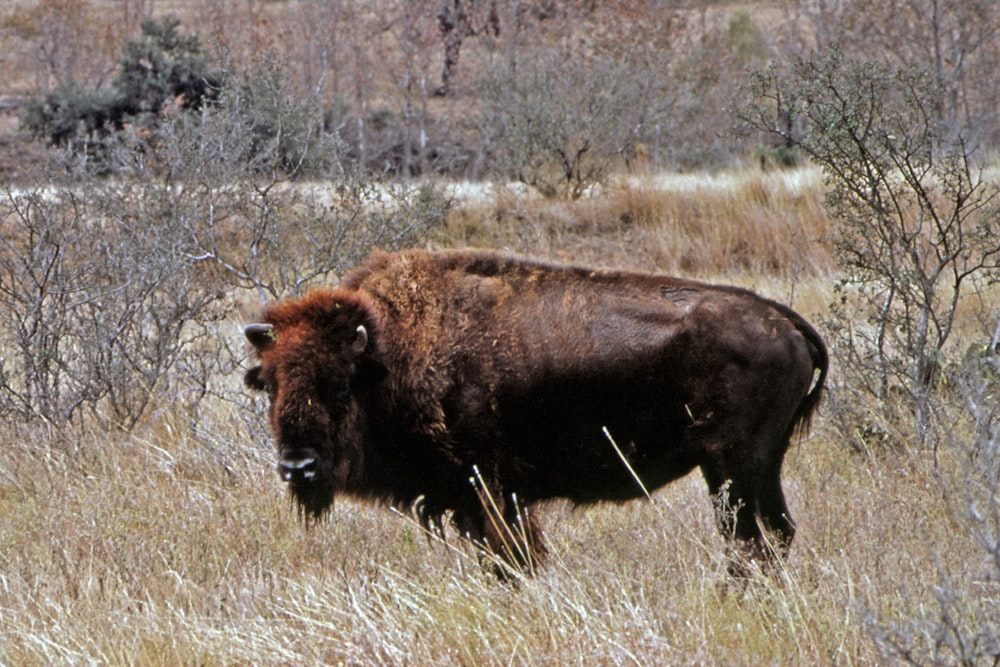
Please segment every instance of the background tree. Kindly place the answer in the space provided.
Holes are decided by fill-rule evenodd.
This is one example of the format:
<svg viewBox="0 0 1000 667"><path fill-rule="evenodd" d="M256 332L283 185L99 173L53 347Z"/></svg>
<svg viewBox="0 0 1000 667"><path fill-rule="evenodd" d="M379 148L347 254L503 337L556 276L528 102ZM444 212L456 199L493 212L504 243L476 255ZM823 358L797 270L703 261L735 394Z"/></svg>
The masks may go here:
<svg viewBox="0 0 1000 667"><path fill-rule="evenodd" d="M624 166L639 144L659 146L679 94L670 87L675 45L670 27L675 12L665 8L654 13L624 1L590 11L547 18L543 26L519 33L508 32L476 87L482 110L475 120L490 176L523 182L547 196L581 197L593 186L602 182L613 169ZM657 19L664 29L650 39L645 28L650 20Z"/></svg>
<svg viewBox="0 0 1000 667"><path fill-rule="evenodd" d="M786 73L774 67L755 75L750 90L754 102L736 113L743 130L777 133L803 151L825 173L827 184L826 206L839 225L833 242L844 274L839 286L842 301L834 307L838 324L831 329L843 363L843 408L853 411L877 407L861 419L897 440L908 440L908 424L914 425L919 442L936 446L935 397L947 383L943 371L956 356L948 347L963 295L980 292L1000 269L1000 191L976 163L965 133L951 128L951 118L939 116L940 83L934 73L922 69L851 59L836 50L795 61ZM916 419L887 419L884 410L891 396L902 396ZM774 120L787 115L802 120L802 133L789 136L785 125ZM983 317L1000 317L985 303ZM996 355L995 339L987 353Z"/></svg>
<svg viewBox="0 0 1000 667"><path fill-rule="evenodd" d="M41 0L36 3L7 3L9 11L3 19L0 33L11 34L17 46L5 54L5 65L11 66L11 71L29 69L31 82L36 90L43 93L74 82L85 87L101 87L107 85L113 76L117 55L124 37L137 29L148 8L145 0L123 0L109 6L95 7L91 2L75 0Z"/></svg>
<svg viewBox="0 0 1000 667"><path fill-rule="evenodd" d="M444 61L441 77L441 85L436 89L435 94L445 96L450 94L453 80L457 74L460 58L462 45L465 39L487 31L494 36L500 36L500 20L498 0L485 0L477 3L476 0L443 0L437 18L444 47Z"/></svg>
<svg viewBox="0 0 1000 667"><path fill-rule="evenodd" d="M929 103L944 131L962 132L969 145L995 145L1000 137L1000 49L996 48L1000 31L1000 5L989 0L892 0L874 5L856 0L842 0L835 2L797 2L786 35L798 35L796 52L802 55L812 46L820 50L837 47L859 58L880 59L890 58L896 66L925 69L938 84ZM802 39L802 35L814 35L814 44Z"/></svg>

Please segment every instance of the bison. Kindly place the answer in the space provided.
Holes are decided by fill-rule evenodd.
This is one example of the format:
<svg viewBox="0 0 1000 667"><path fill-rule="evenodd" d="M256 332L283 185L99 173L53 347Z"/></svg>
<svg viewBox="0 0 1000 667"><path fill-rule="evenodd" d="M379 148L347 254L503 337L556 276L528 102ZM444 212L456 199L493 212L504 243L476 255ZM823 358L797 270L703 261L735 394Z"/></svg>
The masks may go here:
<svg viewBox="0 0 1000 667"><path fill-rule="evenodd" d="M279 450L278 470L306 519L323 516L339 493L418 512L426 527L442 531L447 517L460 534L515 568L531 571L547 552L532 507L561 497L580 505L637 498L699 467L716 504L719 529L749 557L765 563L786 550L796 531L779 484L783 457L795 432L805 431L819 402L828 363L826 347L814 328L790 308L743 289L657 275L558 265L489 251L463 250L435 252L414 250L376 254L333 287L316 289L301 298L272 302L245 332L259 361L244 377L249 388L268 392L270 424Z"/></svg>

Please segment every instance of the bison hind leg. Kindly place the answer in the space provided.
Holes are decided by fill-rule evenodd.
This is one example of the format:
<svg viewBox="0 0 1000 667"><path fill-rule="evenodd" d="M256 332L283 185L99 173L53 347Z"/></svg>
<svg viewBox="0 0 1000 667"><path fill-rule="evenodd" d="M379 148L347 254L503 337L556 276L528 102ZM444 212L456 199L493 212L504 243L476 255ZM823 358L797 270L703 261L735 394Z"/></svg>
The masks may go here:
<svg viewBox="0 0 1000 667"><path fill-rule="evenodd" d="M735 578L746 578L756 565L766 572L786 555L795 534L795 527L788 510L780 484L779 473L776 469L758 477L731 477L720 481L706 472L719 529L722 534L736 549L730 556L729 573Z"/></svg>

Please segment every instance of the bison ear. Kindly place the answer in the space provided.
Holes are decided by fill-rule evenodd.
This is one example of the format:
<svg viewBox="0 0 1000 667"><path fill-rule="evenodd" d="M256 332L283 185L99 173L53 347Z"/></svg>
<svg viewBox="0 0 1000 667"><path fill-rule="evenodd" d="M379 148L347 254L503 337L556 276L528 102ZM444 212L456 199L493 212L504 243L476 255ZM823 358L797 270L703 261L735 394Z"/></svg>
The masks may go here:
<svg viewBox="0 0 1000 667"><path fill-rule="evenodd" d="M357 356L363 354L367 347L368 343L368 333L364 325L359 325L356 330L356 335L355 339L351 345L351 351Z"/></svg>
<svg viewBox="0 0 1000 667"><path fill-rule="evenodd" d="M259 323L253 323L248 325L244 329L244 334L251 344L259 350L267 347L273 343L276 339L276 335L271 324Z"/></svg>

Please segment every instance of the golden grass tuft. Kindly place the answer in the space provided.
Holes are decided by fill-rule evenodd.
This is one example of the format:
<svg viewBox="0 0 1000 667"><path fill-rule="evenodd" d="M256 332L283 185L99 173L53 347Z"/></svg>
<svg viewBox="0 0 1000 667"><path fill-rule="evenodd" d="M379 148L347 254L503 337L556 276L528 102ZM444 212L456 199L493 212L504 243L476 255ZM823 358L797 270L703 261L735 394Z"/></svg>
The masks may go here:
<svg viewBox="0 0 1000 667"><path fill-rule="evenodd" d="M564 261L616 266L709 278L742 276L769 276L787 280L810 280L829 277L835 269L829 242L831 227L823 210L821 181L812 171L792 174L747 173L718 176L699 174L672 181L651 178L623 180L591 198L571 201L526 197L510 189L498 188L488 195L459 202L436 239L440 244L500 247Z"/></svg>

